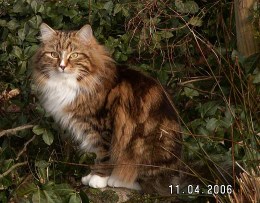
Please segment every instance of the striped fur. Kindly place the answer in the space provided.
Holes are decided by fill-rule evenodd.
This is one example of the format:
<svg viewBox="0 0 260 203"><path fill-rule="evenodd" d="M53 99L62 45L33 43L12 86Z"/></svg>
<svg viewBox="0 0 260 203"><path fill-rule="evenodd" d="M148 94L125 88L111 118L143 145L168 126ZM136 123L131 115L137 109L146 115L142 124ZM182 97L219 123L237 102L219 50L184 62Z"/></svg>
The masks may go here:
<svg viewBox="0 0 260 203"><path fill-rule="evenodd" d="M88 24L78 31L67 32L54 30L45 24L41 24L41 37L42 43L34 58L33 78L39 92L39 97L43 106L63 128L69 130L74 140L78 143L82 151L97 153L96 165L92 166L92 172L89 176L85 177L83 182L93 187L102 187L108 185L118 187L138 188L135 182L139 182L142 188L159 191L169 186L174 178L178 181L179 175L178 170L180 166L181 148L181 139L180 129L176 115L169 101L165 92L155 80L135 70L124 66L116 65L103 46L99 44L93 36L91 28Z"/></svg>

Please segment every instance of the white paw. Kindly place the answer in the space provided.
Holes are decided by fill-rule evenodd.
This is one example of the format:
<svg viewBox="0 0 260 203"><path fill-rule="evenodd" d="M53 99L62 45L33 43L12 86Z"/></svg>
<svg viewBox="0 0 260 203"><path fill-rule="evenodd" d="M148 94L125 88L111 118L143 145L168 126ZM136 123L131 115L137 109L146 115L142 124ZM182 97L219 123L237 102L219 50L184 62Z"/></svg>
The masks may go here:
<svg viewBox="0 0 260 203"><path fill-rule="evenodd" d="M108 183L108 186L113 187L121 187L130 189L135 190L141 190L141 188L138 182L135 182L131 184L127 183L125 183L119 180L114 177L109 177L108 181L107 185Z"/></svg>
<svg viewBox="0 0 260 203"><path fill-rule="evenodd" d="M91 178L93 175L91 174L88 175L83 177L82 178L81 180L82 184L87 185L89 185L89 182Z"/></svg>
<svg viewBox="0 0 260 203"><path fill-rule="evenodd" d="M89 181L89 186L95 188L103 188L107 186L107 184L109 177L103 177L96 175L92 175L92 176Z"/></svg>

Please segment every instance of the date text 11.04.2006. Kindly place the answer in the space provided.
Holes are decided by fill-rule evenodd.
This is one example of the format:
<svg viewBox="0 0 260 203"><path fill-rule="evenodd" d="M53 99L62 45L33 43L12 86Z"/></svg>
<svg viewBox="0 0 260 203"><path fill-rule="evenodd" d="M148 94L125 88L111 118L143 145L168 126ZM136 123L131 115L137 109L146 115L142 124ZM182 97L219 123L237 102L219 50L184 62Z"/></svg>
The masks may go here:
<svg viewBox="0 0 260 203"><path fill-rule="evenodd" d="M180 194L197 195L201 194L208 195L215 195L219 194L222 195L231 194L233 190L232 185L208 185L204 186L196 185L189 185L184 188L180 188L180 185L171 185L169 186L170 192L170 194L175 194L179 195Z"/></svg>

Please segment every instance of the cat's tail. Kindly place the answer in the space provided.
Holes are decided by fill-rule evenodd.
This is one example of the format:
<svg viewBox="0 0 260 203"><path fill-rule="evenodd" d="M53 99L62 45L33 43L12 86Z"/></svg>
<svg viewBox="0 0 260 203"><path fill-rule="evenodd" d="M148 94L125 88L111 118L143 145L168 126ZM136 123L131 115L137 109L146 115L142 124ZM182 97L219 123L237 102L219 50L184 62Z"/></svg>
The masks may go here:
<svg viewBox="0 0 260 203"><path fill-rule="evenodd" d="M214 195L217 191L214 191L214 186L219 194L221 194L219 191L221 187L225 192L229 191L229 192L238 187L235 182L236 178L235 177L242 171L236 164L234 165L231 161L227 161L218 163L214 161L209 161L203 164L201 160L196 162L192 162L188 164L182 164L177 171L170 173L162 173L155 176L148 177L139 181L142 188L144 192L152 194L156 193L162 196L174 196L178 199L179 196L187 195L191 194L192 195ZM178 202L177 200L173 202Z"/></svg>

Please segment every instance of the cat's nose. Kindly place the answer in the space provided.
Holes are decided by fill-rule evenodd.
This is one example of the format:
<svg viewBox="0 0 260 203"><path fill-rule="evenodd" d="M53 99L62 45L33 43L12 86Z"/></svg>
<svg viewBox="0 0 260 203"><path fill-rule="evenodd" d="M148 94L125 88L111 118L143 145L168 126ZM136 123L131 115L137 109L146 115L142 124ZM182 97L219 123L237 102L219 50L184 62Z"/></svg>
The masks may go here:
<svg viewBox="0 0 260 203"><path fill-rule="evenodd" d="M63 72L66 67L66 63L65 60L62 60L60 63L59 67L60 67Z"/></svg>
<svg viewBox="0 0 260 203"><path fill-rule="evenodd" d="M60 64L60 68L64 71L64 70L66 67L67 66L61 65Z"/></svg>

